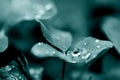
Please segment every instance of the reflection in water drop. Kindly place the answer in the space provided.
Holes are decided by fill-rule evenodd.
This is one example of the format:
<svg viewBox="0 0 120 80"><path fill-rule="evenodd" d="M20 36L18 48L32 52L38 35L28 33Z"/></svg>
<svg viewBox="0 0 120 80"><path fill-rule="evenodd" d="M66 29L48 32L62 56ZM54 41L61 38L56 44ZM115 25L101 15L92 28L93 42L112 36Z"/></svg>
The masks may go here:
<svg viewBox="0 0 120 80"><path fill-rule="evenodd" d="M75 57L77 57L81 55L81 52L78 48L76 51L72 52L72 56Z"/></svg>

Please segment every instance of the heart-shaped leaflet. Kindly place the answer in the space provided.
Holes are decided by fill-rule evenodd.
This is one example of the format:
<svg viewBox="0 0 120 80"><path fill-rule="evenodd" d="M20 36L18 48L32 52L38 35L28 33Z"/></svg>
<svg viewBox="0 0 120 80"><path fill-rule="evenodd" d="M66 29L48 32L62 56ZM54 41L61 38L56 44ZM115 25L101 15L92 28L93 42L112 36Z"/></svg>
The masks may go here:
<svg viewBox="0 0 120 80"><path fill-rule="evenodd" d="M41 23L41 28L44 36L47 40L48 41L53 45L60 49L64 52L71 46L72 41L72 37L70 33L68 32L56 29L50 26L48 26L44 24L43 25L43 21L39 21L40 25ZM45 23L45 22L44 21L44 23Z"/></svg>
<svg viewBox="0 0 120 80"><path fill-rule="evenodd" d="M78 43L74 49L75 50L69 51L67 52L67 56L69 56L71 60L71 63L80 63L84 62L87 63L94 59L104 50L111 48L113 45L110 41L105 41L90 37L88 37L84 39Z"/></svg>
<svg viewBox="0 0 120 80"><path fill-rule="evenodd" d="M68 58L66 55L66 54L60 52L55 49L49 45L41 42L38 42L40 43L36 43L32 48L31 51L32 55L38 58L42 58L51 57L57 57L68 62L70 62L69 56Z"/></svg>

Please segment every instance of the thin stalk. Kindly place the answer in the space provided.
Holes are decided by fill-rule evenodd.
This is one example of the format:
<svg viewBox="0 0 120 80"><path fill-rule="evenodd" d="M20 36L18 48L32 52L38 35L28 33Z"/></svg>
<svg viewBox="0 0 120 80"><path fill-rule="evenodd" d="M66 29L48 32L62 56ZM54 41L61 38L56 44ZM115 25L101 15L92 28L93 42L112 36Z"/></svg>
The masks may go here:
<svg viewBox="0 0 120 80"><path fill-rule="evenodd" d="M61 80L64 80L65 72L66 67L66 63L63 59L62 66L62 71L61 76ZM68 53L64 52L62 53L66 54Z"/></svg>
<svg viewBox="0 0 120 80"><path fill-rule="evenodd" d="M61 79L63 80L64 78L66 65L64 60L63 62L62 65L62 72Z"/></svg>

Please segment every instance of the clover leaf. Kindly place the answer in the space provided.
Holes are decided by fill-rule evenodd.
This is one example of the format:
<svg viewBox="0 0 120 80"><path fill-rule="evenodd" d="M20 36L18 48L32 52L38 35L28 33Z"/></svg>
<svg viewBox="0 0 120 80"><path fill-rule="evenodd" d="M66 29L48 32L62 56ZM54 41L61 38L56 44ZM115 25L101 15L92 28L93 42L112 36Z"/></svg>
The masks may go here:
<svg viewBox="0 0 120 80"><path fill-rule="evenodd" d="M44 22L39 22L41 23L41 27L44 37L53 45L57 47L63 51L66 51L71 45L72 41L72 37L70 33L68 32L67 32L53 28L44 24L42 23Z"/></svg>
<svg viewBox="0 0 120 80"><path fill-rule="evenodd" d="M47 44L41 43L41 42L36 44L32 47L31 51L33 54L34 55L35 55L40 58L43 57L59 57L59 58L71 63L83 63L81 62L87 63L94 59L104 50L106 50L112 47L113 45L110 41L106 41L97 39L92 37L88 37L84 39L83 40L78 42L78 43L74 48L73 50L66 50L70 47L70 45L73 43L70 43L72 39L71 40L70 33L68 37L65 33L62 33L62 30L61 32L59 31L58 33L56 29L51 29L51 27L49 28L44 25L45 26L40 27L43 28L44 28L44 29L43 33L45 37L49 42L62 50L64 51L60 52L55 49L49 45ZM61 45L64 46L65 46L65 47L65 48L62 48ZM58 37L58 38L57 40L54 36ZM69 44L69 47L67 46L67 48L66 45L67 45ZM69 38L65 38L64 36L65 36ZM60 34L64 34L65 35L62 35ZM61 40L62 38L62 42ZM43 26L43 23L42 24Z"/></svg>

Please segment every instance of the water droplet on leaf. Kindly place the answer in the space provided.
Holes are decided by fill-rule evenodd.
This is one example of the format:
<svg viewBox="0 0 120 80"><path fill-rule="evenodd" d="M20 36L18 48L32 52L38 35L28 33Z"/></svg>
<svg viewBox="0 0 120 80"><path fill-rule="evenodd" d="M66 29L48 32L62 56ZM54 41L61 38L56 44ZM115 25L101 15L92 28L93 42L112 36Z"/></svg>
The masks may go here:
<svg viewBox="0 0 120 80"><path fill-rule="evenodd" d="M99 49L100 47L100 45L95 46Z"/></svg>
<svg viewBox="0 0 120 80"><path fill-rule="evenodd" d="M76 46L73 51L68 51L67 53L67 57L68 55L71 59L71 64L72 62L72 61L78 63L84 62L87 63L96 58L99 54L100 53L104 50L111 48L113 45L110 41L97 40L97 44L96 41L96 39L91 37L87 37L89 38L86 38L79 42ZM86 46L82 43L87 43L87 45Z"/></svg>
<svg viewBox="0 0 120 80"><path fill-rule="evenodd" d="M87 45L87 43L84 43L84 45Z"/></svg>
<svg viewBox="0 0 120 80"><path fill-rule="evenodd" d="M66 54L60 52L55 49L49 45L41 42L42 43L37 43L32 47L31 51L34 56L38 58L52 57L57 57L68 62L70 62L70 58L67 56L66 55Z"/></svg>
<svg viewBox="0 0 120 80"><path fill-rule="evenodd" d="M96 40L97 44L99 41L97 38Z"/></svg>
<svg viewBox="0 0 120 80"><path fill-rule="evenodd" d="M35 18L36 19L49 19L53 17L55 14L56 16L57 11L56 7L53 2L48 0L50 2L45 2L47 3L43 5L42 9L39 9L39 14L38 12ZM43 2L45 1L41 1L41 3Z"/></svg>
<svg viewBox="0 0 120 80"><path fill-rule="evenodd" d="M60 54L58 53L62 54L61 53L55 49L47 44L40 42L41 43L37 43L32 47L31 51L33 55L40 58L47 57L52 57L56 56L57 58L57 54ZM56 54L56 55L55 56L55 54Z"/></svg>

